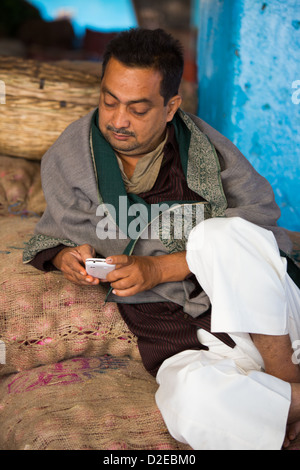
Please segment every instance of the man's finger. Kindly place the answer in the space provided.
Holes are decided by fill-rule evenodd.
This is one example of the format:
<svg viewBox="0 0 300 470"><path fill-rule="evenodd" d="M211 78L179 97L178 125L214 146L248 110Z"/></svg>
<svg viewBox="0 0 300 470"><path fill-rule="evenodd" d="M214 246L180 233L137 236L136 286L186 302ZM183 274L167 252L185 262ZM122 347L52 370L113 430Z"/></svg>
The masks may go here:
<svg viewBox="0 0 300 470"><path fill-rule="evenodd" d="M74 269L74 264L70 265L65 265L63 272L65 277L69 280L76 283L76 284L83 285L91 285L99 284L99 279L87 274L80 264L79 265L81 270Z"/></svg>
<svg viewBox="0 0 300 470"><path fill-rule="evenodd" d="M127 255L115 255L106 258L106 262L109 264L120 265L122 266L127 265L132 263L132 257L131 257Z"/></svg>
<svg viewBox="0 0 300 470"><path fill-rule="evenodd" d="M80 271L83 275L87 275L85 268L85 262L87 258L91 258L95 256L95 251L93 247L87 244L74 248L74 250L70 250L68 254L73 256L69 257L68 258L68 264L74 269L79 272Z"/></svg>
<svg viewBox="0 0 300 470"><path fill-rule="evenodd" d="M127 297L135 295L139 290L138 290L136 286L134 286L129 288L121 290L117 289L113 289L112 293L120 297Z"/></svg>
<svg viewBox="0 0 300 470"><path fill-rule="evenodd" d="M74 283L78 285L84 286L93 285L98 285L100 282L100 280L91 276L81 276L73 272L69 273L64 273L65 278Z"/></svg>
<svg viewBox="0 0 300 470"><path fill-rule="evenodd" d="M84 249L83 253L76 250L69 252L67 256L63 267L63 271L68 279L72 281L82 285L99 284L99 280L90 275L88 275L85 269L84 264L83 258L84 254ZM85 253L88 253L88 257L93 253L89 250L86 250Z"/></svg>
<svg viewBox="0 0 300 470"><path fill-rule="evenodd" d="M96 251L95 253L95 249L92 246L88 244L85 244L80 246L80 254L82 258L83 261L85 262L87 258L91 258L95 257Z"/></svg>
<svg viewBox="0 0 300 470"><path fill-rule="evenodd" d="M87 275L83 262L82 258L80 253L76 251L71 251L66 255L65 260L65 271L67 267L67 269L73 271L82 275Z"/></svg>

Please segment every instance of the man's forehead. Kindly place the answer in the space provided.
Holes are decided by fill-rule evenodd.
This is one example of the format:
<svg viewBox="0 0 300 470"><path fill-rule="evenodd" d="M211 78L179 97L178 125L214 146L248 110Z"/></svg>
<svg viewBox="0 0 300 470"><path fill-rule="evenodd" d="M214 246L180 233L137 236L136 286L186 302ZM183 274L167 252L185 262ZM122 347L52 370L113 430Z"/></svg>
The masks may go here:
<svg viewBox="0 0 300 470"><path fill-rule="evenodd" d="M101 83L101 92L106 93L121 101L125 100L132 103L145 102L153 102L156 98L161 97L160 92L162 78L162 74L157 70L153 68L144 68L132 66L127 66L113 58L111 58L108 63Z"/></svg>

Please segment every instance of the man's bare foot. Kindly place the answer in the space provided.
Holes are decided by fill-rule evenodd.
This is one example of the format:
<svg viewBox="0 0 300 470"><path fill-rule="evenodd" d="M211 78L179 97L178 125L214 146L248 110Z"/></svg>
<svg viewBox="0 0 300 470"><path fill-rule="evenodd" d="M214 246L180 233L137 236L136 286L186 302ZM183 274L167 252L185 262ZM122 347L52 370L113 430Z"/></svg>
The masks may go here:
<svg viewBox="0 0 300 470"><path fill-rule="evenodd" d="M287 448L293 440L295 440L300 433L300 383L292 383L291 386L292 393L291 394L291 404L288 419L286 431L286 436L283 444L283 448Z"/></svg>
<svg viewBox="0 0 300 470"><path fill-rule="evenodd" d="M300 432L300 421L297 421L293 423L287 425L286 434L286 436L283 444L283 448L286 448L296 439Z"/></svg>

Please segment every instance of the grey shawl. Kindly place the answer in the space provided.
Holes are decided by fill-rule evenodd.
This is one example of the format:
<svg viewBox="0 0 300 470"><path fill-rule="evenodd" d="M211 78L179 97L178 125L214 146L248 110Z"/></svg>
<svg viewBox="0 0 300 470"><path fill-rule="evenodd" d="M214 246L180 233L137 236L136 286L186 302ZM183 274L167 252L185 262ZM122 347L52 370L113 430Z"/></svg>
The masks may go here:
<svg viewBox="0 0 300 470"><path fill-rule="evenodd" d="M122 253L130 240L121 237L111 240L99 240L95 229L101 218L97 213L97 209L102 202L95 171L90 131L94 111L70 125L43 157L41 167L42 183L47 205L46 210L35 228L35 234L28 243L23 256L24 263L28 263L42 250L62 244L66 246L75 246L87 243L91 244L100 255L105 256ZM275 202L272 188L265 178L258 174L248 161L230 141L198 117L179 111L180 115L191 132L187 178L189 187L211 202L211 212L206 217L222 216L227 217L238 216L272 231L281 250L289 253L291 249L291 242L283 229L276 225L281 212ZM210 303L204 291L194 299L189 298L194 286L188 281L160 284L150 291L144 292L132 297L120 298L110 294L108 301L131 303L154 302L166 300L178 303L189 314L195 317L206 311ZM172 240L167 243L158 238L153 240L139 238L133 247L132 252L137 255L157 255L184 250L186 241L177 242Z"/></svg>

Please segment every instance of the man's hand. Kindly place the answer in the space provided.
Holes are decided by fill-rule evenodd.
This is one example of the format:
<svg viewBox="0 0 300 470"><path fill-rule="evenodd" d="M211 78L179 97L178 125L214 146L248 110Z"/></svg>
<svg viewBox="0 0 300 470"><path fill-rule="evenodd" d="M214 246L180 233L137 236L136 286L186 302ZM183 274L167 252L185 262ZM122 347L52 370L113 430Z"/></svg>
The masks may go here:
<svg viewBox="0 0 300 470"><path fill-rule="evenodd" d="M86 244L75 247L67 247L61 250L52 260L52 264L58 269L63 272L65 278L78 285L95 285L99 284L100 280L89 275L87 273L85 269L85 262L87 258L95 257L95 251L93 247L87 244Z"/></svg>
<svg viewBox="0 0 300 470"><path fill-rule="evenodd" d="M111 287L113 287L113 293L121 297L131 296L152 288L161 283L184 280L186 276L190 273L186 260L186 252L181 252L168 255L158 256L135 256L119 255L106 258L106 262L112 264L116 264L116 269L107 275L107 281L111 283Z"/></svg>

